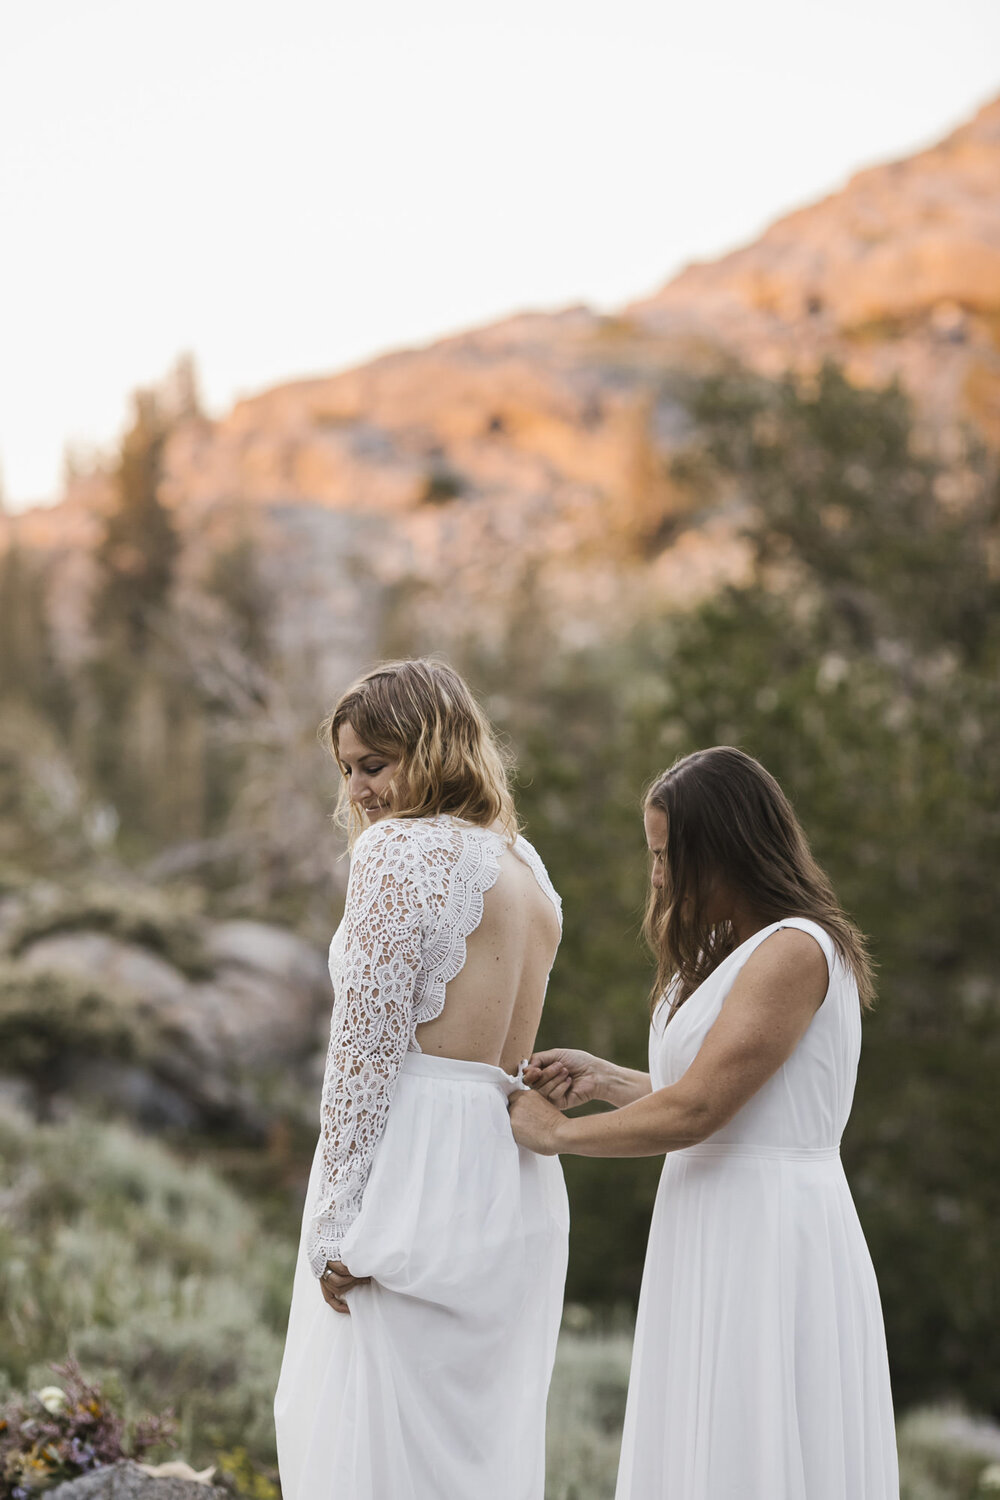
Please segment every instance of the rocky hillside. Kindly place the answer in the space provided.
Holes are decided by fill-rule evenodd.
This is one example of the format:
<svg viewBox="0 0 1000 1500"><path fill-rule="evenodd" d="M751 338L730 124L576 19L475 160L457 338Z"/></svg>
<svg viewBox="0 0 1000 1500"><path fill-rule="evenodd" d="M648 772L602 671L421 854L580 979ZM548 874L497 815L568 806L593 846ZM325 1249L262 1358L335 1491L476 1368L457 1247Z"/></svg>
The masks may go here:
<svg viewBox="0 0 1000 1500"><path fill-rule="evenodd" d="M166 492L197 557L203 542L250 514L260 526L284 604L279 626L290 649L315 661L317 685L325 695L379 648L446 646L459 635L489 635L514 608L548 603L567 640L595 638L636 593L684 604L741 569L731 513L700 510L667 475L666 463L690 430L675 378L737 357L765 372L811 367L832 355L861 383L901 378L939 430L970 419L992 443L1000 434L1000 99L940 144L909 159L862 172L831 198L780 220L754 244L711 264L692 266L657 294L608 319L578 307L553 315L524 315L413 351L398 352L346 373L287 384L243 401L219 421L191 420L176 430L166 453ZM108 485L101 474L73 483L63 505L19 519L24 541L61 551L64 586L57 591L66 640L78 639L86 584L85 548Z"/></svg>
<svg viewBox="0 0 1000 1500"><path fill-rule="evenodd" d="M720 341L757 367L771 372L833 356L860 382L884 383L897 376L917 396L925 412L943 422L961 418L973 420L994 445L1000 444L1000 98L942 142L910 158L867 170L854 177L843 191L779 220L755 243L713 263L692 266L653 297L631 305L625 316L652 336Z"/></svg>
<svg viewBox="0 0 1000 1500"><path fill-rule="evenodd" d="M62 887L41 882L0 892L0 1097L44 1116L61 1116L79 1104L112 1112L152 1131L223 1129L257 1141L265 1139L275 1118L312 1120L330 1008L330 990L324 960L308 943L282 927L251 920L210 921L183 892L78 883Z"/></svg>

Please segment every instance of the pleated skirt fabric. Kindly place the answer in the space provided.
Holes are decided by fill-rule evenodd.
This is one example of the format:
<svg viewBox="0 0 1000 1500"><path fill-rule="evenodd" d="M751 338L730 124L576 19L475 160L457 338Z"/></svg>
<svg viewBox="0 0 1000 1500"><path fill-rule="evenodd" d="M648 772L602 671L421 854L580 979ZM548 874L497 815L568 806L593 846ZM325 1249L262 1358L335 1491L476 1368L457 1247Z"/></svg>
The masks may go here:
<svg viewBox="0 0 1000 1500"><path fill-rule="evenodd" d="M641 1294L616 1500L899 1500L893 1414L881 1308L875 1274L837 1151L706 1143L667 1156L655 1204Z"/></svg>
<svg viewBox="0 0 1000 1500"><path fill-rule="evenodd" d="M515 1082L499 1068L411 1052L405 1061L364 1194L362 1208L341 1249L351 1273L374 1278L348 1294L350 1317L326 1306L304 1255L304 1222L275 1412L283 1500L543 1500L545 1407L560 1322L567 1257L568 1209L560 1162L518 1150L511 1133L506 1100ZM319 1164L318 1148L306 1204L314 1202Z"/></svg>

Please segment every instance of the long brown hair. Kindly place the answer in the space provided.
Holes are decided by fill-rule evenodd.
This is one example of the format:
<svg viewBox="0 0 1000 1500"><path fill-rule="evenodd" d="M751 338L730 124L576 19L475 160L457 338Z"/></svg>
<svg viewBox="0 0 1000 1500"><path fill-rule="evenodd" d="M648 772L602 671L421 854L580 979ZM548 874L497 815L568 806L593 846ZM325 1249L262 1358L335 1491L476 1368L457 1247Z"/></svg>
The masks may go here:
<svg viewBox="0 0 1000 1500"><path fill-rule="evenodd" d="M443 659L428 657L380 663L361 677L342 695L320 729L320 736L343 771L338 751L340 729L348 722L367 747L401 763L389 786L391 816L413 818L448 813L484 827L498 822L513 842L519 827L508 780L508 755L464 680ZM350 799L345 776L340 792L336 819L348 830L351 842L366 825L362 814Z"/></svg>
<svg viewBox="0 0 1000 1500"><path fill-rule="evenodd" d="M873 969L863 935L841 908L827 877L814 858L793 809L775 778L756 760L735 747L719 746L686 755L654 780L644 795L643 808L658 807L666 816L668 830L663 888L650 888L643 933L658 963L650 1009L671 989L670 1016L738 945L731 922L709 922L705 909L712 882L722 880L728 892L743 898L764 926L791 915L811 919L826 929L843 961L855 974L862 1006L869 1009L874 999Z"/></svg>

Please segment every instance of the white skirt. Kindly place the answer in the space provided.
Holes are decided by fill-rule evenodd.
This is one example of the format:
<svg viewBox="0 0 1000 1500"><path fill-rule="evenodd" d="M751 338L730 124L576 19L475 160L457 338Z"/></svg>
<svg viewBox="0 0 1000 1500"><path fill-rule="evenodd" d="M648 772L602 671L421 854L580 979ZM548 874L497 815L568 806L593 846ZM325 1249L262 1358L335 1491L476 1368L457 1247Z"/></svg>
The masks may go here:
<svg viewBox="0 0 1000 1500"><path fill-rule="evenodd" d="M561 1315L567 1256L568 1208L560 1163L517 1148L511 1133L506 1101L516 1083L503 1069L412 1052L405 1059L357 1218L342 1245L342 1258L353 1274L373 1279L348 1293L349 1317L327 1307L306 1259L304 1219L275 1412L282 1500L543 1500L545 1407ZM306 1202L306 1218L315 1197L321 1155L317 1147Z"/></svg>
<svg viewBox="0 0 1000 1500"><path fill-rule="evenodd" d="M899 1500L895 1437L884 1329L875 1274L837 1151L706 1143L667 1155L650 1231L637 1324L616 1500Z"/></svg>

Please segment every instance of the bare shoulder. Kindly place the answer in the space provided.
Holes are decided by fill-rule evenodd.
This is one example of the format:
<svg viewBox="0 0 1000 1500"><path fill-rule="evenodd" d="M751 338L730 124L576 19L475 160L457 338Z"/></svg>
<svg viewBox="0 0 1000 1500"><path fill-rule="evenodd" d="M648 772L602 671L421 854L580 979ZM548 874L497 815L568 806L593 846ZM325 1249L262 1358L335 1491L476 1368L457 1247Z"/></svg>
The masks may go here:
<svg viewBox="0 0 1000 1500"><path fill-rule="evenodd" d="M825 997L830 979L827 958L816 937L798 928L788 927L779 929L763 940L745 962L734 986L744 992L765 993L777 1002L791 996L812 1001L817 1008Z"/></svg>

